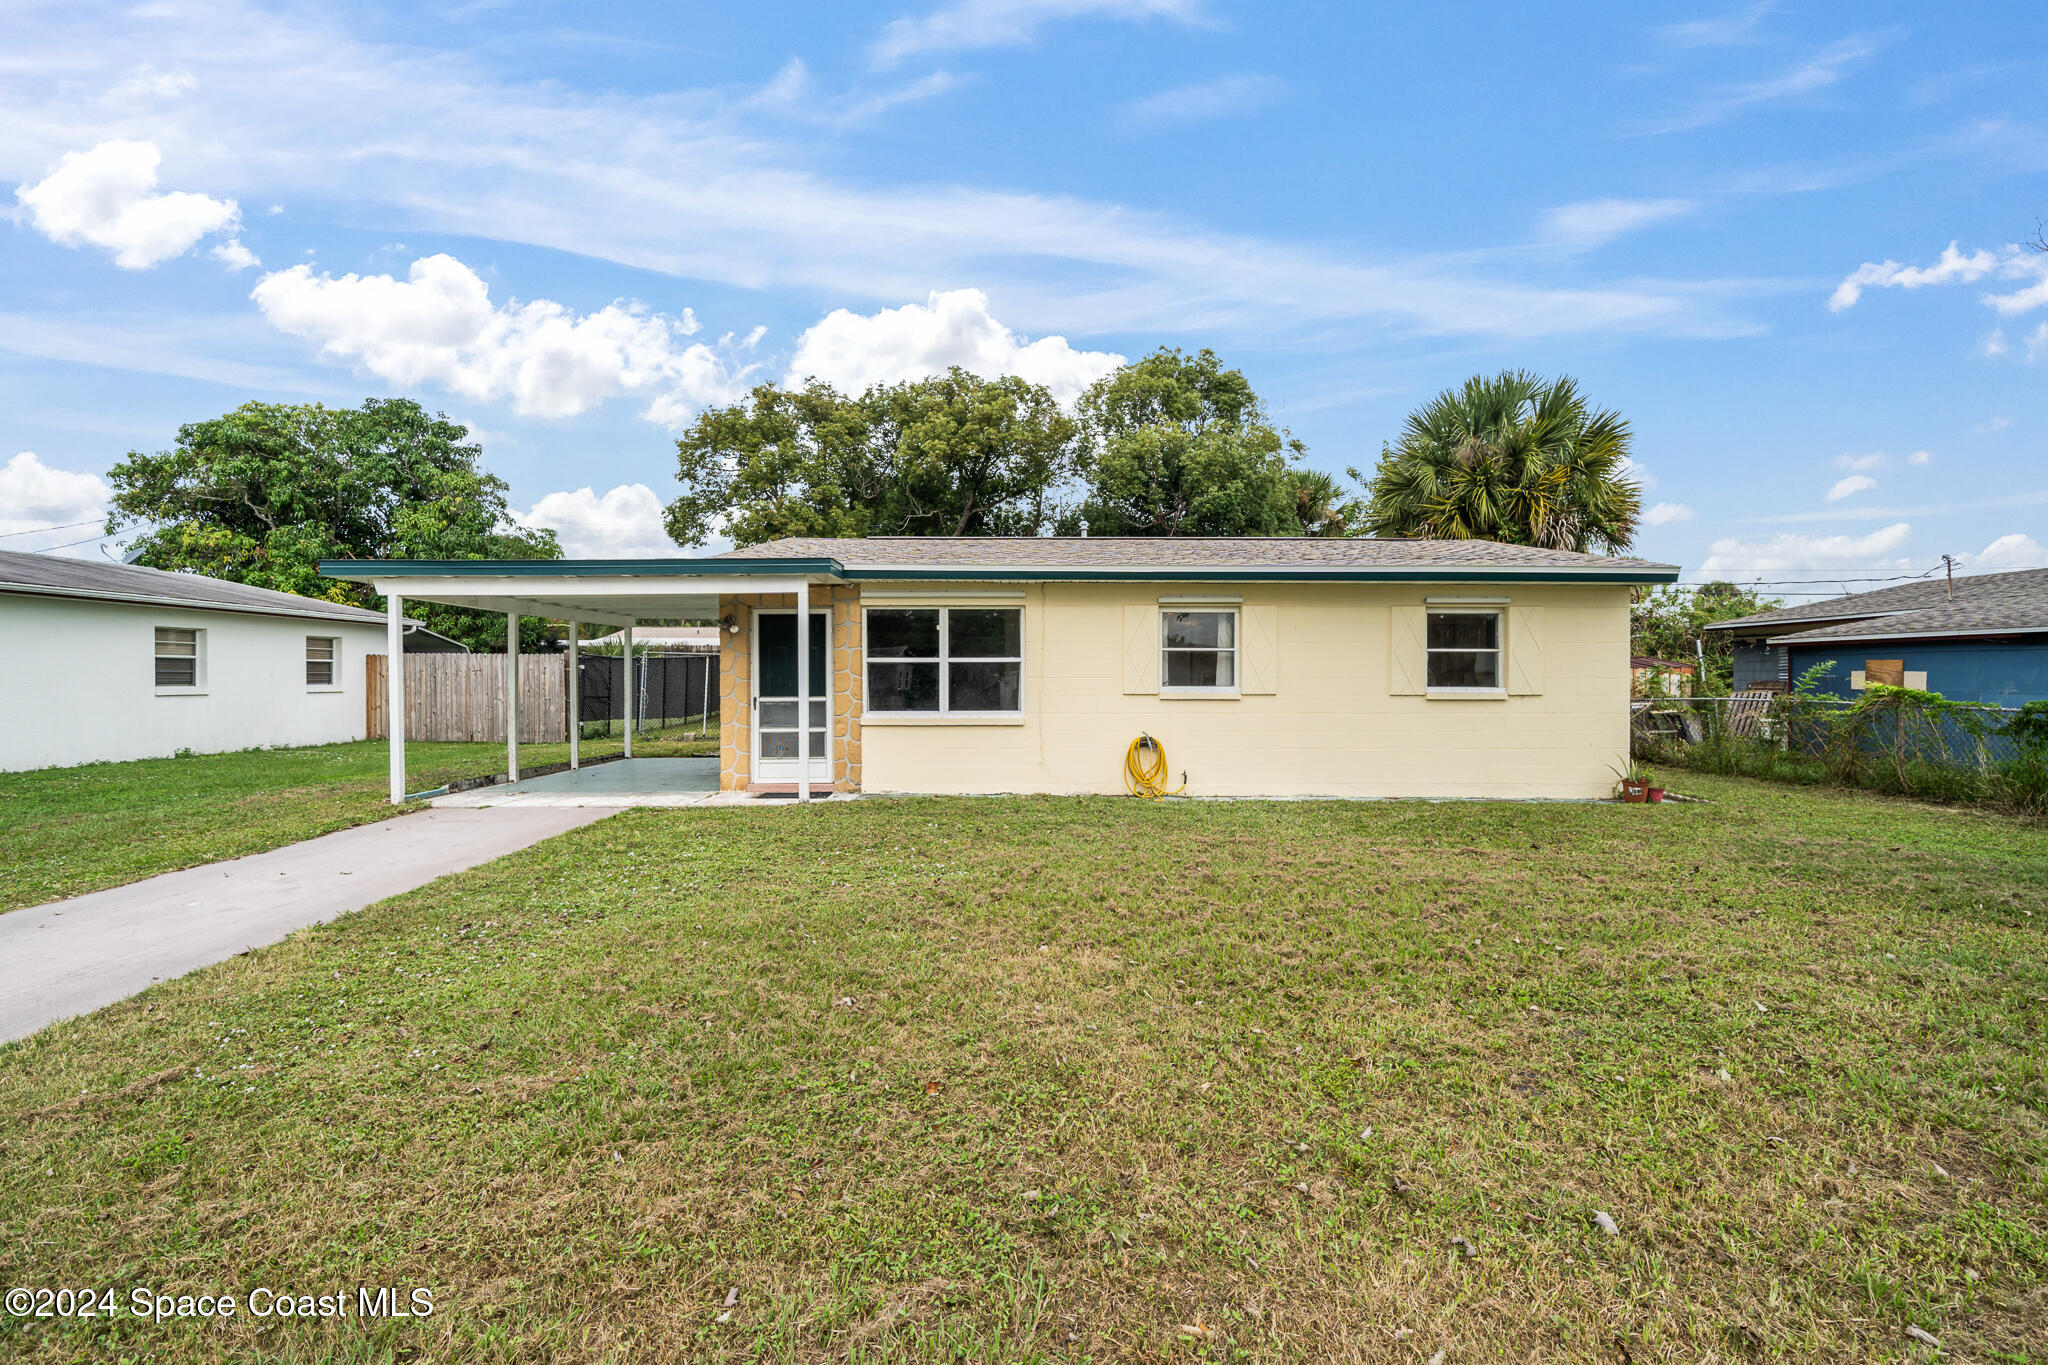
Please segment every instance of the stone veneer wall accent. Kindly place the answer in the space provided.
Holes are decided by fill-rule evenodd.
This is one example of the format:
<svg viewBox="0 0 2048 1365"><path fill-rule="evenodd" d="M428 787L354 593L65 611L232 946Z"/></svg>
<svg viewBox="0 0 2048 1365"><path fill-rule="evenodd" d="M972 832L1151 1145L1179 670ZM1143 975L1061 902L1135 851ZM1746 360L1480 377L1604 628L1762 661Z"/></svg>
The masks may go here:
<svg viewBox="0 0 2048 1365"><path fill-rule="evenodd" d="M830 665L832 672L829 744L837 792L859 792L861 774L861 717L863 708L862 625L858 585L837 585L816 587L811 592L812 609L828 612L832 631ZM720 790L744 791L751 778L751 724L753 613L756 608L794 608L794 594L751 594L721 596L719 618L734 617L741 629L720 635Z"/></svg>

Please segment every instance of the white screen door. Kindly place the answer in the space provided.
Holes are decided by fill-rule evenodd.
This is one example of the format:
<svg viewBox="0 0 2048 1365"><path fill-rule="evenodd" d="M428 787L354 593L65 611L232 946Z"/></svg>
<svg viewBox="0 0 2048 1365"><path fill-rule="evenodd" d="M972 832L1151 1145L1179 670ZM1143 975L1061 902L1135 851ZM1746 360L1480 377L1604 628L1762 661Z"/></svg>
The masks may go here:
<svg viewBox="0 0 2048 1365"><path fill-rule="evenodd" d="M756 782L794 782L800 780L797 683L796 616L793 610L755 612L754 707L755 739L752 780ZM810 626L810 780L821 785L833 782L829 732L830 672L829 612L813 611Z"/></svg>

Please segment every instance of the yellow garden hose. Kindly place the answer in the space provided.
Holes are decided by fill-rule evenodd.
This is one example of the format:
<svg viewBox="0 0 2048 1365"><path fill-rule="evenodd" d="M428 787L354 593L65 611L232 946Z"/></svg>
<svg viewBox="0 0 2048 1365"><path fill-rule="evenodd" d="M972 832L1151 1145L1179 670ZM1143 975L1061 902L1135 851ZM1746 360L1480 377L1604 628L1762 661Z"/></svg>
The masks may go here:
<svg viewBox="0 0 2048 1365"><path fill-rule="evenodd" d="M1127 791L1134 796L1153 799L1179 794L1186 786L1185 773L1181 786L1168 790L1169 772L1162 744L1148 734L1142 734L1130 744L1126 754L1125 777Z"/></svg>

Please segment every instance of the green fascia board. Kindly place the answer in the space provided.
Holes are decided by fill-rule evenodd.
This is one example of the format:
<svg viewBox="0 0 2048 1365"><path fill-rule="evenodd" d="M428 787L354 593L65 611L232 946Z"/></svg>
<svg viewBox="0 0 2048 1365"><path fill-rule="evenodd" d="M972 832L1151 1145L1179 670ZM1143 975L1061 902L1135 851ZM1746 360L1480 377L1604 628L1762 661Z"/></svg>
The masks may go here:
<svg viewBox="0 0 2048 1365"><path fill-rule="evenodd" d="M1623 585L1675 582L1682 570L1668 565L1637 570L1503 569L1494 568L1300 570L1283 568L1239 569L1080 568L1074 569L986 569L955 567L923 569L850 569L845 576L851 581L1000 581L1045 582L1102 581L1161 583L1279 582L1300 584L1382 582L1451 583L1605 583Z"/></svg>
<svg viewBox="0 0 2048 1365"><path fill-rule="evenodd" d="M830 557L721 559L567 560L355 560L321 561L323 576L355 579L425 577L750 577L827 576L850 582L963 582L1322 583L1604 583L1627 585L1675 582L1681 570L1674 566L1650 566L1638 569L1526 569L1471 567L1376 569L1217 568L1105 567L1062 568L947 566L850 569Z"/></svg>
<svg viewBox="0 0 2048 1365"><path fill-rule="evenodd" d="M845 577L845 569L837 560L824 557L797 558L701 559L430 560L322 560L318 566L323 576L350 579L458 577L717 577L823 575Z"/></svg>

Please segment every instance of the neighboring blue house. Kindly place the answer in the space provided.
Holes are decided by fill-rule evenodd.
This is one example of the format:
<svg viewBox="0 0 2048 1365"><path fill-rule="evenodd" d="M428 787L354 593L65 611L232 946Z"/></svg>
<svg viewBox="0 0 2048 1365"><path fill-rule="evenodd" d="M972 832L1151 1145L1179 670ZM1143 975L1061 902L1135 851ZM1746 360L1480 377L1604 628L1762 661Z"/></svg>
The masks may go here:
<svg viewBox="0 0 2048 1365"><path fill-rule="evenodd" d="M1934 691L1950 699L2013 707L2048 697L2048 569L1922 582L1744 617L1710 626L1734 637L1735 688L1785 688L1814 665L1830 661L1835 665L1822 690L1850 699L1873 680Z"/></svg>

